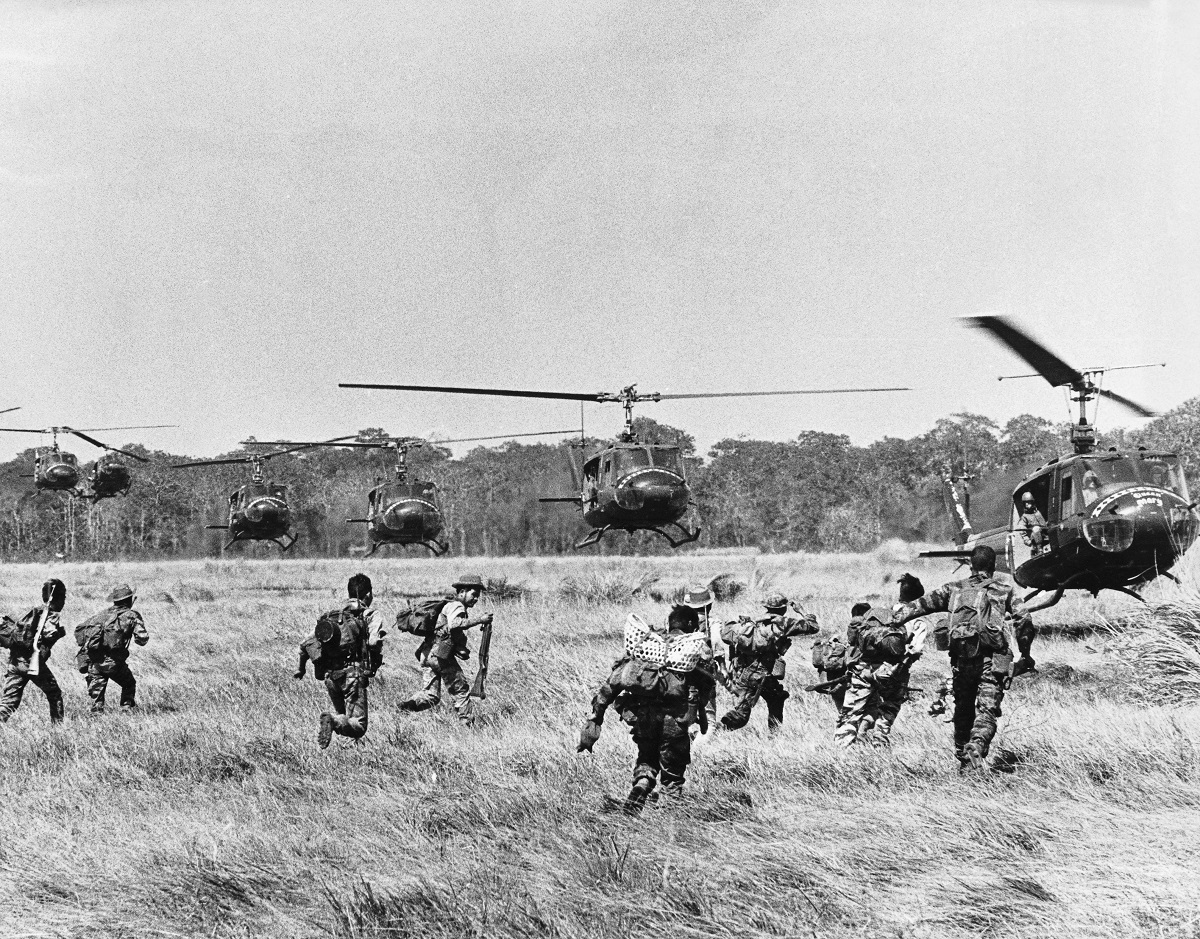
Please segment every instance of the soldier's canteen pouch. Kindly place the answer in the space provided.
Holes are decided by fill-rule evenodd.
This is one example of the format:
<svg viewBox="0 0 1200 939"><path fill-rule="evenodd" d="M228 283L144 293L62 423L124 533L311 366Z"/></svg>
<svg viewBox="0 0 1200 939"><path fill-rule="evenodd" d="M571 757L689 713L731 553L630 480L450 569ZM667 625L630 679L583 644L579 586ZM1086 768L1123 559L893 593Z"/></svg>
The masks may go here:
<svg viewBox="0 0 1200 939"><path fill-rule="evenodd" d="M934 644L937 651L948 651L950 647L949 622L948 618L942 617L936 624L933 631Z"/></svg>
<svg viewBox="0 0 1200 939"><path fill-rule="evenodd" d="M651 626L635 614L630 613L627 619L624 634L624 645L627 655L659 666L666 665L667 645L666 637L654 631Z"/></svg>
<svg viewBox="0 0 1200 939"><path fill-rule="evenodd" d="M776 679L781 680L785 678L786 674L786 661L781 657L775 660L771 670L771 676Z"/></svg>
<svg viewBox="0 0 1200 939"><path fill-rule="evenodd" d="M1009 653L1002 653L996 652L991 655L993 673L1004 676L1011 676L1013 669L1013 656Z"/></svg>

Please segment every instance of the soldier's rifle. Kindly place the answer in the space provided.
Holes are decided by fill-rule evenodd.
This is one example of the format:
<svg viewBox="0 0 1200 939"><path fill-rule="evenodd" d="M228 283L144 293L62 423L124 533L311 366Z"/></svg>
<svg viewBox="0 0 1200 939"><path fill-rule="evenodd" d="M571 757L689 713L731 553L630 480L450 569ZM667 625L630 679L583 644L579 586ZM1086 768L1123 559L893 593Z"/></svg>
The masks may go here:
<svg viewBox="0 0 1200 939"><path fill-rule="evenodd" d="M482 634L478 653L479 659L479 666L469 696L477 698L481 700L486 699L485 684L488 672L490 653L490 646L493 629L492 622L487 622L482 628Z"/></svg>
<svg viewBox="0 0 1200 939"><path fill-rule="evenodd" d="M32 639L32 651L27 674L32 677L40 676L40 641L45 629L45 625L49 615L49 602L46 602L39 616L37 628Z"/></svg>

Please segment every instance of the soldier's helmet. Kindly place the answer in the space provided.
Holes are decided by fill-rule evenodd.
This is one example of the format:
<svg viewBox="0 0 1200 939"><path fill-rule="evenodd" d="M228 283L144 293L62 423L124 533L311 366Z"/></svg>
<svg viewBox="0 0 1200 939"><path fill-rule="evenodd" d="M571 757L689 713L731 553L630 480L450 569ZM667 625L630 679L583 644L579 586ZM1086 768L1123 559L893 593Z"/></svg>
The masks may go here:
<svg viewBox="0 0 1200 939"><path fill-rule="evenodd" d="M692 586L685 589L682 599L681 605L698 610L711 606L713 602L713 598L711 590L705 586Z"/></svg>
<svg viewBox="0 0 1200 939"><path fill-rule="evenodd" d="M773 592L767 596L763 602L766 609L770 611L786 610L788 603L788 598L780 592Z"/></svg>
<svg viewBox="0 0 1200 939"><path fill-rule="evenodd" d="M1035 500L1030 492L1026 492L1022 494L1021 499L1022 502L1029 505L1033 505Z"/></svg>
<svg viewBox="0 0 1200 939"><path fill-rule="evenodd" d="M126 584L119 584L114 587L107 598L108 601L114 603L134 598L134 592L131 587Z"/></svg>

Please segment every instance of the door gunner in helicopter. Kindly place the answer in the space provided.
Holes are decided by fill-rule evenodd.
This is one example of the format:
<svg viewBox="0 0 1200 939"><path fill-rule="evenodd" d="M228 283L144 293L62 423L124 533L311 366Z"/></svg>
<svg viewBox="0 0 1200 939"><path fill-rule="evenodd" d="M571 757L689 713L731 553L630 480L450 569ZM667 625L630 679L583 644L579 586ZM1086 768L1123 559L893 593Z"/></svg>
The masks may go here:
<svg viewBox="0 0 1200 939"><path fill-rule="evenodd" d="M1022 514L1020 518L1020 523L1023 528L1022 537L1024 543L1033 549L1034 554L1041 553L1046 547L1046 520L1035 504L1034 498L1030 492L1024 492L1021 497L1022 505Z"/></svg>

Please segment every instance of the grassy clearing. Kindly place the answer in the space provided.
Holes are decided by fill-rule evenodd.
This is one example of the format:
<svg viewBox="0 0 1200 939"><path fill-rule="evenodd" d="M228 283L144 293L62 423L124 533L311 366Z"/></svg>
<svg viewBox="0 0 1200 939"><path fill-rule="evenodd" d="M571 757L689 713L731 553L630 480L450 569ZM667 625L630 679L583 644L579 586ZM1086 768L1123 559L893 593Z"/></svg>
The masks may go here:
<svg viewBox="0 0 1200 939"><path fill-rule="evenodd" d="M720 612L751 612L760 592L777 588L803 600L825 626L842 626L855 598L892 599L895 576L912 569L929 587L949 578L950 566L918 563L891 547L871 556L684 556L664 559L513 559L465 565L517 588L497 602L491 685L480 727L463 729L446 710L412 716L396 709L417 682L410 638L393 635L382 677L371 687L371 732L361 745L338 740L324 753L312 742L325 697L320 684L291 680L295 646L319 612L339 602L347 575L366 569L386 611L401 594L442 590L463 563L441 560L289 561L60 565L71 592L65 617L71 626L100 606L111 582L125 578L136 585L153 641L134 653L141 712L92 720L66 646L52 660L68 698L66 725L51 731L37 690L0 734L3 738L0 936L78 937L688 936L1195 936L1200 928L1200 863L1194 837L1200 814L1200 707L1148 703L1130 694L1138 673L1107 644L1073 636L1070 626L1137 615L1133 601L1074 599L1042 616L1060 627L1039 648L1042 673L1009 693L997 749L1003 771L974 782L957 776L945 724L916 701L900 716L892 752L840 752L830 742L834 713L828 699L801 691L813 678L806 639L789 655L789 719L782 735L767 738L763 713L745 731L700 740L685 802L629 820L609 807L626 793L634 748L618 721L610 719L593 758L573 753L574 736L592 690L620 649L620 626L628 610L661 620L667 607L649 595L724 574L748 586ZM48 568L6 566L0 609L28 606ZM915 685L932 691L946 664L931 650L916 670ZM617 591L620 602L563 591L567 578ZM1154 587L1155 602L1187 599L1187 590Z"/></svg>

